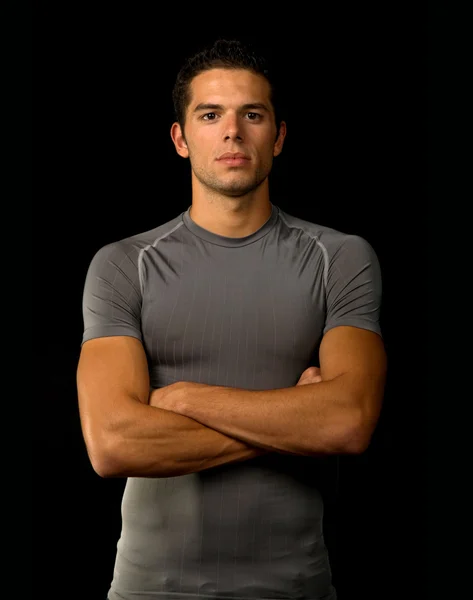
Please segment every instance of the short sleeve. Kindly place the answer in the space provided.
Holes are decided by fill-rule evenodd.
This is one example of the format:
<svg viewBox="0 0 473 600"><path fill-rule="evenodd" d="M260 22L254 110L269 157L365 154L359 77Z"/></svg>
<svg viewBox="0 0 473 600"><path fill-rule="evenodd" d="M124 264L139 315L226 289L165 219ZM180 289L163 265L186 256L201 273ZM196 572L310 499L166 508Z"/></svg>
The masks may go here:
<svg viewBox="0 0 473 600"><path fill-rule="evenodd" d="M326 291L327 313L324 334L330 329L339 326L353 326L370 330L382 335L380 324L380 316L382 293L382 283L380 266L376 253L370 244L362 237L348 234L335 248L328 252L328 266L326 282Z"/></svg>
<svg viewBox="0 0 473 600"><path fill-rule="evenodd" d="M125 335L135 337L142 341L141 322L141 307L142 303L137 262L137 250L131 246L127 248L123 243L116 242L103 247L93 256L87 272L83 292L82 307L84 328L81 346L91 338Z"/></svg>

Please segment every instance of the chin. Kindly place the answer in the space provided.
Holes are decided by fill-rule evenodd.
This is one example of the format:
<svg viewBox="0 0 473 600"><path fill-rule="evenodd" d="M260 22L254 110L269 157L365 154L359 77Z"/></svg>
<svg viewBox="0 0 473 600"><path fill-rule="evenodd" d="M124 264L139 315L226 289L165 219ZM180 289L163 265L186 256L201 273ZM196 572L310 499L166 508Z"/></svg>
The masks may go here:
<svg viewBox="0 0 473 600"><path fill-rule="evenodd" d="M243 187L237 188L232 188L224 187L219 190L222 194L233 197L239 197L244 196L251 192L254 188Z"/></svg>
<svg viewBox="0 0 473 600"><path fill-rule="evenodd" d="M217 190L224 194L237 197L246 195L255 190L260 186L262 182L242 182L238 182L223 184Z"/></svg>
<svg viewBox="0 0 473 600"><path fill-rule="evenodd" d="M254 174L245 176L244 174L240 173L227 174L227 177L216 177L215 174L208 176L208 174L197 171L193 171L196 177L204 187L217 193L232 197L239 197L247 195L262 185L266 177L255 177Z"/></svg>

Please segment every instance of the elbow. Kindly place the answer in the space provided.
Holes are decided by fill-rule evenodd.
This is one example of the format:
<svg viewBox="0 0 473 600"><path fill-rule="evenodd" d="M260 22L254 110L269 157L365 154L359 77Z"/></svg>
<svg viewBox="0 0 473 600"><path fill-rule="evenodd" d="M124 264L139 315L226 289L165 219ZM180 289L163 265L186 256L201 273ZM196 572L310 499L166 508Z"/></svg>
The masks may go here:
<svg viewBox="0 0 473 600"><path fill-rule="evenodd" d="M91 457L90 461L93 469L97 475L98 475L102 478L110 478L119 477L121 474L120 470L117 467L116 463L108 457Z"/></svg>
<svg viewBox="0 0 473 600"><path fill-rule="evenodd" d="M313 455L326 454L336 455L341 454L362 454L368 449L375 429L379 411L368 411L360 408L351 400L350 407L345 406L342 411L333 412L333 418L325 429L323 433L313 437L307 436L307 443L300 451L300 445L305 440L300 435L294 443L294 453Z"/></svg>
<svg viewBox="0 0 473 600"><path fill-rule="evenodd" d="M87 447L88 454L91 465L96 474L105 479L112 478L143 477L151 476L154 477L166 477L173 476L175 468L174 464L162 459L154 458L148 454L144 456L140 456L124 438L113 435L100 442L102 443L89 444Z"/></svg>
<svg viewBox="0 0 473 600"><path fill-rule="evenodd" d="M123 470L123 465L117 451L117 445L110 439L103 440L86 443L88 456L92 467L96 474L103 478L112 478L122 476Z"/></svg>
<svg viewBox="0 0 473 600"><path fill-rule="evenodd" d="M368 448L370 444L371 440L371 436L366 435L366 433L358 431L350 436L350 437L345 443L344 449L346 454L361 454L365 452Z"/></svg>
<svg viewBox="0 0 473 600"><path fill-rule="evenodd" d="M360 419L355 426L351 427L344 438L344 451L348 454L362 454L369 448L375 427L375 423L367 423L365 419Z"/></svg>
<svg viewBox="0 0 473 600"><path fill-rule="evenodd" d="M105 424L83 419L82 426L83 435L89 460L92 467L96 474L103 478L114 478L128 476L129 467L128 463L130 456L129 445L128 441L124 437L124 428L122 423L110 423L110 420Z"/></svg>

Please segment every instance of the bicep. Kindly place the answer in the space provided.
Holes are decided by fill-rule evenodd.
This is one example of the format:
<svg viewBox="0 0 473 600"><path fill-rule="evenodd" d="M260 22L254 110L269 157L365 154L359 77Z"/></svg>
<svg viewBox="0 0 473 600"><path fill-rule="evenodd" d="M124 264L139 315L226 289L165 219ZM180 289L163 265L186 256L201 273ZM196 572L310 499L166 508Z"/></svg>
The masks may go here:
<svg viewBox="0 0 473 600"><path fill-rule="evenodd" d="M321 374L323 380L328 380L343 376L351 398L360 405L365 420L374 421L378 418L384 393L387 365L387 360L384 344L381 336L372 331L350 326L340 326L329 330L324 336L321 343L319 354Z"/></svg>
<svg viewBox="0 0 473 600"><path fill-rule="evenodd" d="M323 379L330 379L347 372L358 372L364 375L380 373L384 372L386 365L386 358L384 344L380 335L369 330L351 326L339 326L331 329L323 336L319 353L321 370Z"/></svg>
<svg viewBox="0 0 473 600"><path fill-rule="evenodd" d="M147 359L144 348L140 340L130 336L111 336L92 339L84 343L82 347L76 374L80 417L85 441L89 450L94 448L102 442L107 433L126 418L127 411L138 401L147 404L149 397L149 375Z"/></svg>

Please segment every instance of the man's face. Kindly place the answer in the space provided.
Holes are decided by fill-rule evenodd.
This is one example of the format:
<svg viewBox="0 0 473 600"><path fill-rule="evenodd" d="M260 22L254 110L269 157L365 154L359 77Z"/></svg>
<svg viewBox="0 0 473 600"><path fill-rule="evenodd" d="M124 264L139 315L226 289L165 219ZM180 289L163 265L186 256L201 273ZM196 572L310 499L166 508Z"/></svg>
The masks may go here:
<svg viewBox="0 0 473 600"><path fill-rule="evenodd" d="M270 102L270 88L268 82L262 77L247 70L213 69L197 75L191 82L191 100L187 109L184 136L179 126L175 126L173 139L179 154L190 159L193 175L204 187L228 196L241 196L257 188L268 176L272 166L273 157L281 152L284 139L285 125L281 130L278 141L273 107Z"/></svg>

